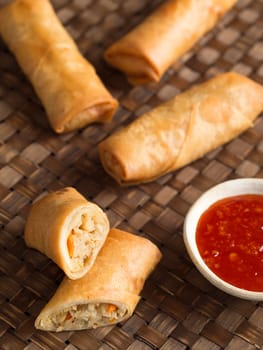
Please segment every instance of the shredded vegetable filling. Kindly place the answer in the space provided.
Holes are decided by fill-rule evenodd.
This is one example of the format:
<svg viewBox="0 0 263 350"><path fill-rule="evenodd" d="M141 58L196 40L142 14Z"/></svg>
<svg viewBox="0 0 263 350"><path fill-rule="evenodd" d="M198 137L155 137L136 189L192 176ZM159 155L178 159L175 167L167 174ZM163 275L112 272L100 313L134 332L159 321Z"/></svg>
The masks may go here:
<svg viewBox="0 0 263 350"><path fill-rule="evenodd" d="M67 244L69 256L71 258L72 268L74 270L78 270L84 266L87 261L92 255L93 251L96 246L100 234L99 225L95 222L94 218L84 214L81 218L81 224L79 227L73 228L67 240Z"/></svg>
<svg viewBox="0 0 263 350"><path fill-rule="evenodd" d="M108 325L122 319L126 315L126 310L113 304L105 303L92 303L86 304L78 305L68 308L61 312L57 314L52 315L48 320L45 320L45 323L48 322L52 328L55 327L57 331L69 329L73 329L94 328L104 325Z"/></svg>

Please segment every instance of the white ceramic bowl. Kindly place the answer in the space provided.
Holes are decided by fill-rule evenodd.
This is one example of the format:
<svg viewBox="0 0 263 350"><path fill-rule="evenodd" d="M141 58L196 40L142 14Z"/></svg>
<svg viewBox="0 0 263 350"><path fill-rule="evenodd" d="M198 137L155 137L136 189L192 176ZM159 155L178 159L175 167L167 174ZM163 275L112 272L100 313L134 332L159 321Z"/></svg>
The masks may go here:
<svg viewBox="0 0 263 350"><path fill-rule="evenodd" d="M184 242L189 255L197 268L202 274L205 277L213 284L220 289L227 293L243 299L254 300L263 300L263 292L258 292L250 291L236 287L226 282L213 273L205 263L200 254L196 242L196 230L199 219L205 210L218 200L228 197L245 194L263 194L263 179L251 178L240 179L230 180L219 184L213 187L200 196L199 198L192 206L189 210L185 218L184 225L184 233L183 231Z"/></svg>

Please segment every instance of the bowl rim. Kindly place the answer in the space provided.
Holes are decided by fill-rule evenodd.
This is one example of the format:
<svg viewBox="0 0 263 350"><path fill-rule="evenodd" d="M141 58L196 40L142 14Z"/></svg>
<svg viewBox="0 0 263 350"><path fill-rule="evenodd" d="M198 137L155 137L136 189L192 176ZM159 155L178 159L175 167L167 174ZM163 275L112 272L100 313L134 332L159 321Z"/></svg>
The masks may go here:
<svg viewBox="0 0 263 350"><path fill-rule="evenodd" d="M183 238L186 249L191 259L196 267L203 276L215 286L229 294L243 299L254 300L258 301L263 300L263 292L251 291L237 287L227 282L216 275L205 263L198 250L195 238L196 234L196 227L200 217L203 212L214 203L221 199L244 194L263 194L263 178L242 178L240 179L233 179L222 182L212 187L203 193L192 205L186 214L183 226Z"/></svg>

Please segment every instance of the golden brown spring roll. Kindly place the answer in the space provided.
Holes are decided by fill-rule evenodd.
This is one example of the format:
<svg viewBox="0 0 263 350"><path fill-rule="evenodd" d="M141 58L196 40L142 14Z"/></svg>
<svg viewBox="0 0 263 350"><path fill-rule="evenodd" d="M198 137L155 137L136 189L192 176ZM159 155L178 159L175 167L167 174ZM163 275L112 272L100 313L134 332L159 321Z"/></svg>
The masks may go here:
<svg viewBox="0 0 263 350"><path fill-rule="evenodd" d="M147 278L161 258L161 254L158 248L151 242L147 239L116 229L111 229L107 239L92 268L85 276L80 279L75 281L65 278L52 298L40 313L35 322L36 328L49 331L79 330L111 325L124 320L131 316L137 304L140 299L139 295Z"/></svg>
<svg viewBox="0 0 263 350"><path fill-rule="evenodd" d="M116 100L109 93L97 75L93 67L80 53L75 43L61 24L48 0L14 0L12 3L0 9L0 34L16 58L20 66L31 82L45 109L52 127L58 134L83 127L94 122L103 122L111 120L118 104Z"/></svg>
<svg viewBox="0 0 263 350"><path fill-rule="evenodd" d="M165 2L140 24L106 50L104 56L105 59L109 64L125 73L130 83L135 85L153 82L157 82L171 65L185 53L207 32L214 27L217 21L235 4L236 0L204 0L200 1L192 0L169 0Z"/></svg>
<svg viewBox="0 0 263 350"><path fill-rule="evenodd" d="M71 187L68 187L61 190L47 194L33 204L28 216L25 228L25 241L28 246L36 249L45 254L55 262L65 273L69 278L74 279L82 277L91 267L104 243L109 232L109 222L106 215L97 205L86 200L78 191Z"/></svg>
<svg viewBox="0 0 263 350"><path fill-rule="evenodd" d="M187 91L162 104L141 116L129 125L112 134L99 145L100 158L105 170L121 184L131 184L150 181L181 167L202 156L206 153L229 141L248 128L252 126L254 120L263 109L263 87L250 79L239 74L232 72L219 75L202 84L193 87Z"/></svg>

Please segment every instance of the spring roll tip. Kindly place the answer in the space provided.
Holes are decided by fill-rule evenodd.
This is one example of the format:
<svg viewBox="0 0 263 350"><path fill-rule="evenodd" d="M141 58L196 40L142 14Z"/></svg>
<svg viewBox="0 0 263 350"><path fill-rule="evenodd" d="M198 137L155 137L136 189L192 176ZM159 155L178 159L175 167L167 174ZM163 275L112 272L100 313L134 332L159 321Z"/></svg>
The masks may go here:
<svg viewBox="0 0 263 350"><path fill-rule="evenodd" d="M73 131L77 129L81 129L86 127L93 123L99 123L99 124L111 122L119 105L117 100L109 96L109 100L107 103L103 102L94 105L90 107L83 106L83 109L79 112L78 110L76 113L72 112L66 117L62 115L57 119L63 119L63 122L58 121L53 122L50 119L50 123L53 129L56 133L61 134Z"/></svg>
<svg viewBox="0 0 263 350"><path fill-rule="evenodd" d="M158 175L147 179L140 177L132 179L129 177L130 169L128 162L127 163L123 162L121 158L118 158L117 154L114 154L114 150L113 152L107 150L108 146L107 140L99 145L99 154L101 163L106 173L112 177L120 186L124 187L133 186L140 183L144 183L153 181L163 175L159 174ZM165 174L164 171L163 176Z"/></svg>
<svg viewBox="0 0 263 350"><path fill-rule="evenodd" d="M140 49L137 51L135 45L125 45L121 44L121 49L119 48L122 38L115 43L111 46L107 48L103 55L104 59L108 64L116 69L121 70L125 73L128 81L132 85L143 85L149 83L155 83L159 81L163 72L160 69L151 58L143 55L139 55Z"/></svg>
<svg viewBox="0 0 263 350"><path fill-rule="evenodd" d="M120 185L123 183L123 179L127 178L126 177L125 167L123 167L123 165L117 157L117 156L113 154L110 150L108 152L107 147L107 145L105 150L104 147L105 142L103 142L98 145L99 150L99 156L102 164L105 171L117 181Z"/></svg>

